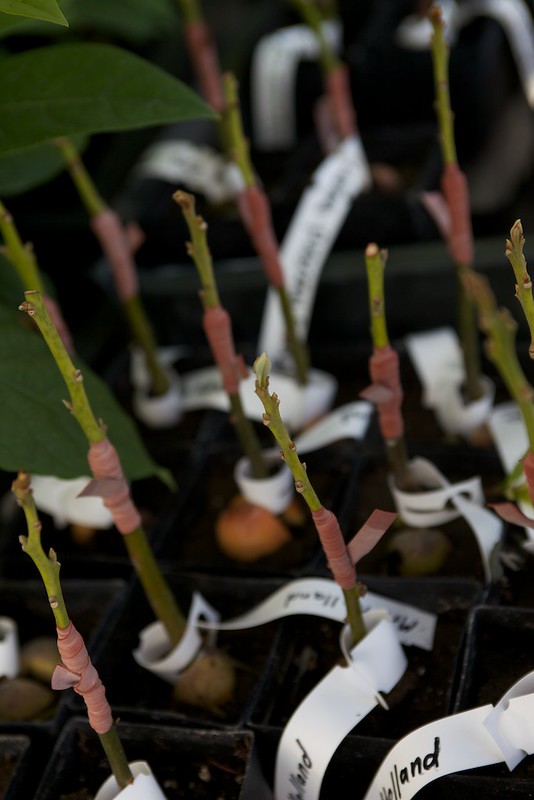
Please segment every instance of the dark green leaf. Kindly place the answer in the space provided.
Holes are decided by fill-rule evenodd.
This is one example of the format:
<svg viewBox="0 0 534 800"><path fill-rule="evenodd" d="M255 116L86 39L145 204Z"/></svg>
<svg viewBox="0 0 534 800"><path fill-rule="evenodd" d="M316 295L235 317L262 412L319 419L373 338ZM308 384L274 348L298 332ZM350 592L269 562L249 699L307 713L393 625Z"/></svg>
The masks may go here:
<svg viewBox="0 0 534 800"><path fill-rule="evenodd" d="M0 306L0 468L12 472L23 469L31 473L53 475L63 478L71 478L88 474L87 454L88 444L78 424L62 403L62 398L68 398L68 392L45 343L37 332L27 327L27 319L19 311L16 320L4 306ZM105 384L89 368L78 361L77 365L82 371L88 396L96 416L104 421L108 428L109 436L117 448L126 475L131 481L156 475L166 479L164 472L158 468L146 451L134 423L118 404Z"/></svg>
<svg viewBox="0 0 534 800"><path fill-rule="evenodd" d="M0 0L0 11L8 14L48 21L67 26L68 23L55 0Z"/></svg>
<svg viewBox="0 0 534 800"><path fill-rule="evenodd" d="M2 90L0 98L0 153L12 152L63 135L132 129L166 124L182 119L216 117L215 112L179 80L147 61L125 50L109 45L90 43L52 45L2 59Z"/></svg>
<svg viewBox="0 0 534 800"><path fill-rule="evenodd" d="M7 197L17 195L49 181L65 169L65 162L63 157L55 146L50 141L18 152L8 154L0 157L0 197ZM83 152L88 144L89 136L75 136L72 140L78 151Z"/></svg>

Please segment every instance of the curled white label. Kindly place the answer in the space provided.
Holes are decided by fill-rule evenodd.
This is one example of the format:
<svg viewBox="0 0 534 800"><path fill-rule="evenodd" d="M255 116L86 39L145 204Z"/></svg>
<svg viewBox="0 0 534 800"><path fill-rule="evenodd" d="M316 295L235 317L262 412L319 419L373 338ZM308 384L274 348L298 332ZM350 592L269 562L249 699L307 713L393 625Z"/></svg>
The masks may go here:
<svg viewBox="0 0 534 800"><path fill-rule="evenodd" d="M147 762L141 761L129 763L130 769L134 778L134 782L121 790L118 786L114 776L110 776L100 788L96 794L93 800L167 800L161 789Z"/></svg>

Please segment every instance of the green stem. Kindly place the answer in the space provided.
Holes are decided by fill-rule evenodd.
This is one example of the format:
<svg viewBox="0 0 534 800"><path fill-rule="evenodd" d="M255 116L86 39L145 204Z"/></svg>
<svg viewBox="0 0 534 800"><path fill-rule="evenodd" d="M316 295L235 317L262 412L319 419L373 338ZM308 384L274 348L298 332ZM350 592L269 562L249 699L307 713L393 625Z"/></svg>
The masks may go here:
<svg viewBox="0 0 534 800"><path fill-rule="evenodd" d="M197 0L177 0L184 22L188 24L198 21L202 19L202 13Z"/></svg>
<svg viewBox="0 0 534 800"><path fill-rule="evenodd" d="M530 358L534 358L534 302L532 290L532 281L527 269L527 263L523 251L525 240L521 221L517 220L512 227L510 231L510 238L506 242L506 255L513 269L516 281L515 290L516 296L520 303L530 331L531 341L529 348L529 354Z"/></svg>
<svg viewBox="0 0 534 800"><path fill-rule="evenodd" d="M319 7L311 0L289 0L290 4L293 5L300 14L303 20L310 28L314 33L317 38L319 44L321 65L324 73L328 73L340 67L340 61L330 46L324 34L322 26L324 17Z"/></svg>
<svg viewBox="0 0 534 800"><path fill-rule="evenodd" d="M57 627L63 630L69 626L70 620L64 600L59 576L60 566L54 551L50 549L48 556L44 552L41 541L41 525L31 491L29 475L21 471L13 483L12 488L18 503L24 511L28 533L28 537L20 536L23 551L32 558L42 578L50 605L52 609ZM121 741L118 736L116 729L112 726L105 734L98 734L112 772L121 790L134 781Z"/></svg>
<svg viewBox="0 0 534 800"><path fill-rule="evenodd" d="M107 434L95 417L85 391L81 371L75 367L63 344L38 292L25 292L26 301L19 307L34 319L44 338L67 386L71 400L68 406L82 429L90 445L102 441ZM147 593L147 598L157 618L162 621L172 642L176 644L185 628L185 619L175 602L154 558L145 533L141 528L123 536L124 541L141 582Z"/></svg>
<svg viewBox="0 0 534 800"><path fill-rule="evenodd" d="M343 593L347 610L347 618L349 621L352 635L353 645L362 640L365 636L367 632L364 623L360 600L360 587L357 585L348 590L344 589Z"/></svg>
<svg viewBox="0 0 534 800"><path fill-rule="evenodd" d="M255 186L257 182L255 172L250 157L248 144L244 134L238 92L238 81L232 73L225 73L222 77L224 95L226 104L225 119L225 135L229 144L229 156L238 166L247 187Z"/></svg>
<svg viewBox="0 0 534 800"><path fill-rule="evenodd" d="M481 373L480 355L474 303L464 289L462 277L463 270L467 267L457 265L456 270L458 285L458 334L462 348L465 372L465 389L467 398L472 401L479 399L484 394L480 377Z"/></svg>
<svg viewBox="0 0 534 800"><path fill-rule="evenodd" d="M65 137L55 138L54 143L61 153L65 161L68 170L86 210L90 217L95 216L106 209L106 204L97 189L91 177L85 167L78 151L69 139Z"/></svg>
<svg viewBox="0 0 534 800"><path fill-rule="evenodd" d="M20 237L11 215L0 200L0 229L5 244L7 258L10 262L17 272L24 286L28 289L34 289L45 294L44 284L41 279L34 254L31 245L23 243Z"/></svg>
<svg viewBox="0 0 534 800"><path fill-rule="evenodd" d="M172 646L177 645L181 639L186 627L186 621L168 585L165 581L143 529L139 528L123 536L130 560L135 569L155 616L164 626Z"/></svg>
<svg viewBox="0 0 534 800"><path fill-rule="evenodd" d="M20 310L25 312L35 321L53 356L67 386L70 397L70 403L66 404L78 422L90 444L96 443L105 438L105 431L94 415L86 394L81 371L74 365L49 315L40 292L33 290L24 292L26 300L19 306Z"/></svg>
<svg viewBox="0 0 534 800"><path fill-rule="evenodd" d="M158 396L164 395L169 390L169 380L159 361L157 354L157 344L153 329L145 312L140 295L137 294L122 302L122 307L135 341L144 353L146 367L151 377L151 391L153 395Z"/></svg>
<svg viewBox="0 0 534 800"><path fill-rule="evenodd" d="M372 342L374 348L383 348L389 345L389 339L386 320L384 289L384 272L387 261L387 250L380 250L376 243L370 243L365 250L365 258L368 286L369 309L370 313Z"/></svg>
<svg viewBox="0 0 534 800"><path fill-rule="evenodd" d="M305 345L297 335L296 326L290 300L289 294L285 285L278 287L278 293L282 311L286 327L286 331L289 349L293 356L295 366L297 382L301 385L307 385L309 378L309 357L307 349Z"/></svg>
<svg viewBox="0 0 534 800"><path fill-rule="evenodd" d="M453 115L451 110L448 71L449 67L449 49L444 34L444 26L441 14L441 10L437 7L432 7L428 15L433 28L431 43L436 102L436 111L439 123L441 151L444 163L456 163L457 159L454 132Z"/></svg>
<svg viewBox="0 0 534 800"><path fill-rule="evenodd" d="M265 463L262 453L258 437L252 423L245 415L241 399L239 394L228 394L231 410L231 420L236 432L242 452L246 455L249 460L252 476L257 479L265 479L269 476L269 472Z"/></svg>

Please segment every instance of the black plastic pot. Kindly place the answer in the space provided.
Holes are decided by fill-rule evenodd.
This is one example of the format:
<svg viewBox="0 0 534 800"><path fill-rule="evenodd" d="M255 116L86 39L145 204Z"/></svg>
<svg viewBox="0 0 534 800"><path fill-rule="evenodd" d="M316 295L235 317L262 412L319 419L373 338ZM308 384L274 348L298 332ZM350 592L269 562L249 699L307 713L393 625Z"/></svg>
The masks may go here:
<svg viewBox="0 0 534 800"><path fill-rule="evenodd" d="M143 725L121 722L117 729L129 761L143 760L148 762L161 788L169 800L224 797L228 800L267 800L262 777L255 760L253 733L246 731L232 731L195 730L157 725ZM56 800L60 797L76 797L91 798L111 772L97 736L84 718L74 718L67 723L57 742L47 769L36 793L35 800Z"/></svg>
<svg viewBox="0 0 534 800"><path fill-rule="evenodd" d="M31 772L31 739L23 735L12 735L0 733L0 800L23 800L29 796L31 781L29 780Z"/></svg>
<svg viewBox="0 0 534 800"><path fill-rule="evenodd" d="M85 581L66 579L61 582L68 613L75 626L84 638L91 657L95 659L105 640L109 636L125 597L126 584L119 580L110 581L98 580ZM37 580L19 581L1 580L0 585L0 595L2 599L2 614L17 621L20 644L39 636L55 637L56 631L54 620L42 582ZM44 747L54 739L68 715L67 704L68 692L57 693L57 701L45 719L36 720L16 721L0 721L0 730L5 733L25 734Z"/></svg>
<svg viewBox="0 0 534 800"><path fill-rule="evenodd" d="M425 578L411 579L378 578L361 575L360 579L374 592L435 613L438 619L433 651L429 652L415 647L405 648L409 664L406 672L400 682L386 698L391 710L387 712L377 706L355 729L351 736L396 740L415 728L450 712L456 695L457 672L463 646L465 626L469 610L480 597L481 585L473 581ZM279 647L282 656L277 665L269 674L250 722L254 730L282 729L298 705L320 680L341 658L339 643L340 624L318 618L301 616L286 618Z"/></svg>
<svg viewBox="0 0 534 800"><path fill-rule="evenodd" d="M240 455L233 443L224 442L225 434L223 430L221 440L206 447L202 455L190 463L191 469L178 494L173 516L167 515L167 529L155 546L162 559L179 565L180 569L249 576L255 574L286 576L302 574L315 563L320 547L318 537L306 504L297 496L296 501L302 510L302 525L291 525L292 538L276 552L249 563L243 563L231 558L221 551L214 534L217 517L240 491L233 477L234 466ZM336 512L343 527L348 494L357 492L357 479L361 463L361 444L346 440L303 455L311 482L324 505Z"/></svg>
<svg viewBox="0 0 534 800"><path fill-rule="evenodd" d="M139 644L139 631L155 620L139 583L134 581L119 615L109 630L109 641L99 651L94 663L106 688L108 699L116 716L125 721L146 722L154 724L232 729L243 726L249 719L264 681L266 672L276 668L281 656L278 645L279 625L276 621L252 630L219 632L217 646L234 660L237 674L236 696L221 709L221 713L174 702L172 698L172 686L137 664L132 654ZM253 578L249 579L181 573L171 569L164 569L168 582L184 613L188 612L193 592L198 591L221 615L224 621L249 610L281 586L280 580ZM81 713L82 703L78 696L71 692L68 706L72 713Z"/></svg>

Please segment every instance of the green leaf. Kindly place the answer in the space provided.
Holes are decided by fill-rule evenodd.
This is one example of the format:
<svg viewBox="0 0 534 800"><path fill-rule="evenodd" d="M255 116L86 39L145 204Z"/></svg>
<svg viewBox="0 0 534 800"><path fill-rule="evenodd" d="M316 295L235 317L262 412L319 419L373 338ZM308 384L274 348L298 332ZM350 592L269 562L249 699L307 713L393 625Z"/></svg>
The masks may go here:
<svg viewBox="0 0 534 800"><path fill-rule="evenodd" d="M25 192L54 178L65 169L65 162L63 157L55 146L50 141L16 152L0 156L0 197L9 197ZM90 138L86 136L73 136L73 142L80 153L84 151Z"/></svg>
<svg viewBox="0 0 534 800"><path fill-rule="evenodd" d="M175 8L168 0L130 0L90 0L63 0L62 8L69 21L69 30L48 23L0 15L0 38L13 34L20 35L56 37L72 34L80 34L85 41L96 33L135 45L141 45L152 40L168 38L174 34L178 38L180 34L180 17L177 4Z"/></svg>
<svg viewBox="0 0 534 800"><path fill-rule="evenodd" d="M31 473L53 475L62 478L71 478L89 474L87 459L88 443L78 424L61 401L69 396L66 387L41 336L25 324L25 318L0 305L0 468L12 472L23 469ZM168 475L156 465L146 450L131 418L124 412L102 380L77 358L77 365L82 371L88 396L96 416L106 423L111 440L117 448L126 476L130 481L157 475L168 482Z"/></svg>
<svg viewBox="0 0 534 800"><path fill-rule="evenodd" d="M4 12L8 14L26 17L53 22L61 25L68 26L68 22L55 1L56 0L0 0L0 11Z"/></svg>
<svg viewBox="0 0 534 800"><path fill-rule="evenodd" d="M92 43L75 43L43 47L2 59L2 90L0 98L0 153L13 152L58 136L133 129L166 124L184 119L216 117L216 113L196 94L180 81L148 61L116 46Z"/></svg>

